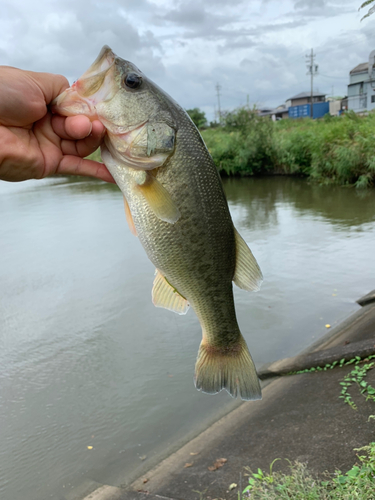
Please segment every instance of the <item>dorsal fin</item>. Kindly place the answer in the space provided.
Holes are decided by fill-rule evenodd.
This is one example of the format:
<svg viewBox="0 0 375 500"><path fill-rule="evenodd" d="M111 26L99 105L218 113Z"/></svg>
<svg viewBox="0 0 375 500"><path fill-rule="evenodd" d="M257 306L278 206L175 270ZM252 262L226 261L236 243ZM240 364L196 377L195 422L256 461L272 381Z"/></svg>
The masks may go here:
<svg viewBox="0 0 375 500"><path fill-rule="evenodd" d="M233 279L234 283L240 288L249 291L259 291L263 278L262 273L256 260L246 243L235 228L236 258L236 262L235 273Z"/></svg>

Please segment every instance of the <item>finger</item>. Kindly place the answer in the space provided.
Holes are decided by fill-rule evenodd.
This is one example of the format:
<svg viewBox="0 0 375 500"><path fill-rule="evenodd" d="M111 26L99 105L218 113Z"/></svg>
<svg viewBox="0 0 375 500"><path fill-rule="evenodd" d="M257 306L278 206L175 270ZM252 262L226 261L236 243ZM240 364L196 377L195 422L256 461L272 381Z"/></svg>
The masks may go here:
<svg viewBox="0 0 375 500"><path fill-rule="evenodd" d="M92 125L91 121L87 117L83 115L68 117L62 117L57 115L53 115L52 120L52 126L55 133L61 138L67 140L77 140L82 139L86 137L91 133L92 129Z"/></svg>
<svg viewBox="0 0 375 500"><path fill-rule="evenodd" d="M56 171L57 174L68 175L78 175L94 177L101 180L112 183L116 183L113 178L107 169L104 164L100 163L90 160L80 158L76 156L64 156L59 165Z"/></svg>
<svg viewBox="0 0 375 500"><path fill-rule="evenodd" d="M61 75L48 73L28 72L30 76L43 92L46 104L51 104L52 100L69 87L69 82L65 77Z"/></svg>
<svg viewBox="0 0 375 500"><path fill-rule="evenodd" d="M83 139L88 136L89 136L92 130L92 124L90 120L84 115L76 116L67 117L65 121L65 129L68 135L74 139L78 140Z"/></svg>
<svg viewBox="0 0 375 500"><path fill-rule="evenodd" d="M101 122L97 121L92 122L92 129L91 134L87 137L83 139L75 141L69 140L61 140L61 149L64 155L73 155L81 157L87 156L95 151L102 144L105 133L105 129Z"/></svg>

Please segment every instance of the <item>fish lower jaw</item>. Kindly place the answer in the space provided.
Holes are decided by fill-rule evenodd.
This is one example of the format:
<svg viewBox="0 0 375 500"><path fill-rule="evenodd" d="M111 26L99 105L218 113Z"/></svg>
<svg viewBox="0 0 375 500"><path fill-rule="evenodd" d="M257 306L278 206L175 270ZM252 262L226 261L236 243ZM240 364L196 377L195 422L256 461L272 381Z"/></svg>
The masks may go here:
<svg viewBox="0 0 375 500"><path fill-rule="evenodd" d="M50 108L52 112L60 115L65 116L85 115L92 121L98 118L97 112L95 107L90 101L83 98L73 89L69 88L52 101Z"/></svg>

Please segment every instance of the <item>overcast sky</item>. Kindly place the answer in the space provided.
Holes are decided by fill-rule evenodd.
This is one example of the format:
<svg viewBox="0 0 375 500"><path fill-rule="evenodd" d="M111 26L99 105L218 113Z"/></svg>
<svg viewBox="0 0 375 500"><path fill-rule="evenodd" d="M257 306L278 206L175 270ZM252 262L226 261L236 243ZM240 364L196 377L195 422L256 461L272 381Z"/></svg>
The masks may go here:
<svg viewBox="0 0 375 500"><path fill-rule="evenodd" d="M280 105L291 96L310 89L310 79L307 75L305 56L313 47L319 69L314 88L329 95L346 95L349 71L359 63L368 61L369 53L375 49L375 15L359 22L367 10L358 12L361 0L163 0L1 0L0 36L0 63L31 70L62 73L72 82L83 73L96 57L103 45L107 44L120 56L133 62L149 77L170 94L185 108L200 107L212 120L217 106L216 84L221 84L221 109L232 109L248 102L263 107Z"/></svg>

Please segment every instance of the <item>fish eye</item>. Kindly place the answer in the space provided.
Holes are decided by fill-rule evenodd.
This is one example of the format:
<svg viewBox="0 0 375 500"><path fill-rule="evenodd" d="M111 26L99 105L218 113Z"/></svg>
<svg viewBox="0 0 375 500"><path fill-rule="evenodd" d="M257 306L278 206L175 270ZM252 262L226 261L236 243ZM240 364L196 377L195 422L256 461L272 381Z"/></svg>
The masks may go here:
<svg viewBox="0 0 375 500"><path fill-rule="evenodd" d="M142 82L142 77L134 73L130 73L124 77L124 82L126 86L132 89L137 89L141 86Z"/></svg>

